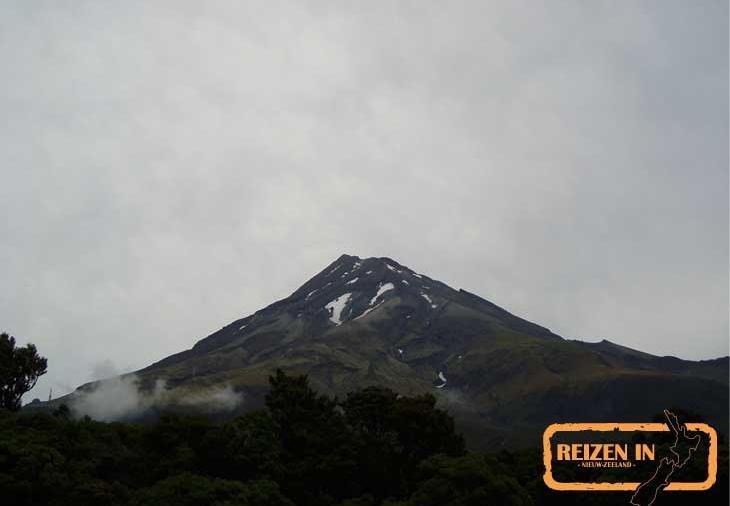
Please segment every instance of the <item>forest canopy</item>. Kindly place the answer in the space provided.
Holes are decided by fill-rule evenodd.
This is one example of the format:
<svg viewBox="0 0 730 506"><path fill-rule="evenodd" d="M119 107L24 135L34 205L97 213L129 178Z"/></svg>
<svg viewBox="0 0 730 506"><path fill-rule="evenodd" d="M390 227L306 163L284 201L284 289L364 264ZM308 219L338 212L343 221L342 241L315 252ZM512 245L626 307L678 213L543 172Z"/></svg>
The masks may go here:
<svg viewBox="0 0 730 506"><path fill-rule="evenodd" d="M135 505L230 506L234 505L375 506L461 506L555 504L564 505L627 504L625 494L589 494L552 492L543 485L541 453L536 449L488 454L467 451L450 415L437 407L433 395L406 397L384 388L370 387L339 400L318 394L310 386L306 376L289 376L279 371L271 379L265 408L218 424L204 418L165 415L152 424L100 423L87 418L71 419L68 409L59 409L53 414L26 414L0 410L0 496L4 505ZM727 448L722 444L721 474L713 491L703 494L703 503L727 504ZM687 495L675 493L662 496L660 504L686 504Z"/></svg>

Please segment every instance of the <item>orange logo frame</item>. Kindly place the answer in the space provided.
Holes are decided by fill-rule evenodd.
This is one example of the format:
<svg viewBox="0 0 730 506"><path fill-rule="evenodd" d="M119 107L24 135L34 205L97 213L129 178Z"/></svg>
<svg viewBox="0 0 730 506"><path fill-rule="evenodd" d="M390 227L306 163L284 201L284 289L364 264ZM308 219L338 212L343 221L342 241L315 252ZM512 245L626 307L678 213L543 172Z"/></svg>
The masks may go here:
<svg viewBox="0 0 730 506"><path fill-rule="evenodd" d="M664 432L670 431L669 425L662 423L556 423L547 427L543 434L543 459L545 470L543 477L545 484L553 490L568 491L632 491L638 488L640 482L560 482L555 480L552 475L552 455L551 440L554 434L558 432L603 431L601 432L616 431L627 432L631 431ZM709 489L714 485L717 475L717 462L718 440L716 431L709 425L702 423L686 423L685 425L688 431L703 432L709 436L710 445L708 455L708 475L706 480L702 482L672 482L662 490L671 491L701 491Z"/></svg>

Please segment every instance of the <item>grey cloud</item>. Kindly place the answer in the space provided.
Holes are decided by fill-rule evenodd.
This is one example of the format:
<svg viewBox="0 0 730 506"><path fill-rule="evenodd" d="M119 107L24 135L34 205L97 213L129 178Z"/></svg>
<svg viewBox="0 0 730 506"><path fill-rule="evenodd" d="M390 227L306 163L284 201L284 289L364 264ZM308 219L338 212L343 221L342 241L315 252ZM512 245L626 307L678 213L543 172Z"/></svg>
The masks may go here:
<svg viewBox="0 0 730 506"><path fill-rule="evenodd" d="M570 338L608 339L653 353L703 359L728 354L728 5L711 2L564 2L542 6L532 2L419 2L340 4L296 2L9 2L0 7L0 55L5 73L0 85L0 213L7 218L0 223L0 324L22 340L34 341L49 358L50 368L34 395L91 380L94 365L106 359L136 369L182 349L226 323L288 294L340 253L388 256L452 285L468 289Z"/></svg>

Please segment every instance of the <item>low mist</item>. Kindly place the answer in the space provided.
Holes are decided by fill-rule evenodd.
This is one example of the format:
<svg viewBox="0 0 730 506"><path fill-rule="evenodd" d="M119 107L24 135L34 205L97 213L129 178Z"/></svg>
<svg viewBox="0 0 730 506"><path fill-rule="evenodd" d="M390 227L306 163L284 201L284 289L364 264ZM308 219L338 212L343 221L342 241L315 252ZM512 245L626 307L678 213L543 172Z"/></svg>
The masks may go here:
<svg viewBox="0 0 730 506"><path fill-rule="evenodd" d="M99 421L118 421L142 416L151 409L163 409L175 407L193 408L198 411L206 413L215 413L233 411L243 403L243 397L230 386L199 388L168 388L165 380L158 379L151 390L140 389L140 378L132 374L105 379L97 383L87 391L76 391L70 403L70 408L75 417L87 416Z"/></svg>

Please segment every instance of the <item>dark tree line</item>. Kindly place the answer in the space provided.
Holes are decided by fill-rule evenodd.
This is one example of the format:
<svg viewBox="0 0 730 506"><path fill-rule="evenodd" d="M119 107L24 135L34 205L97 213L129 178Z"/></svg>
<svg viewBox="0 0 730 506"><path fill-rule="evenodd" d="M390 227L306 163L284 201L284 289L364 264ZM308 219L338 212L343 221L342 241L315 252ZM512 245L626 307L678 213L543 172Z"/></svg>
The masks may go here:
<svg viewBox="0 0 730 506"><path fill-rule="evenodd" d="M531 504L529 495L516 479L493 472L488 458L467 453L449 414L436 408L434 396L400 397L388 389L370 388L349 395L342 403L312 391L305 376L288 376L279 371L272 377L265 410L254 411L219 425L202 418L164 416L154 424L101 423L88 419L72 420L65 409L52 414L20 414L4 411L0 416L0 496L3 504L24 505L46 504L51 505L310 505L441 504L438 493L463 495L463 501L450 504L477 504L467 498L490 498L501 504ZM464 479L481 483L480 487L472 489Z"/></svg>
<svg viewBox="0 0 730 506"><path fill-rule="evenodd" d="M542 455L538 449L488 454L468 452L448 413L436 408L433 395L406 397L384 388L373 387L348 394L344 400L333 399L311 390L306 376L289 376L279 371L271 378L265 407L219 425L204 418L165 415L153 424L98 423L88 418L73 420L64 405L52 415L17 413L21 396L45 370L46 362L31 345L17 349L14 339L4 334L0 338L0 373L4 403L0 409L0 504L16 505L195 506L336 506L468 506L554 504L561 506L627 504L630 494L563 493L547 490L542 481ZM675 504L728 504L728 443L721 442L718 484L709 493L661 493L656 506Z"/></svg>
<svg viewBox="0 0 730 506"><path fill-rule="evenodd" d="M542 455L537 449L488 455L466 451L449 414L436 408L433 395L405 397L379 387L352 393L340 402L312 391L305 376L288 376L278 371L271 381L265 410L255 411L219 425L202 418L167 416L152 424L99 423L88 419L73 420L60 408L54 415L0 412L0 503L22 505L135 505L230 506L234 505L375 506L468 506L552 504L561 505L628 504L628 494L588 494L551 492L542 483ZM661 494L656 505L685 504L692 499L702 504L727 504L727 448L723 445L718 483L710 494Z"/></svg>

